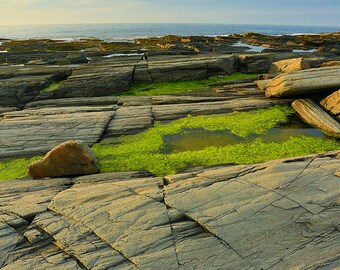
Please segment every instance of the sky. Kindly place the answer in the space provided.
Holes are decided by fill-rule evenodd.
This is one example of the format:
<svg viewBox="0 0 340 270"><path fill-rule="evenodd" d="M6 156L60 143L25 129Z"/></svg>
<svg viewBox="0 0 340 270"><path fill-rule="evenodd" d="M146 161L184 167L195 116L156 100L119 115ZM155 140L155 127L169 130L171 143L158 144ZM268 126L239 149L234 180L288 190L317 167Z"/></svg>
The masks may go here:
<svg viewBox="0 0 340 270"><path fill-rule="evenodd" d="M22 25L39 24L64 24L87 23L216 23L239 24L265 24L288 25L299 25L340 26L340 0L0 0L0 25L9 25L18 24Z"/></svg>

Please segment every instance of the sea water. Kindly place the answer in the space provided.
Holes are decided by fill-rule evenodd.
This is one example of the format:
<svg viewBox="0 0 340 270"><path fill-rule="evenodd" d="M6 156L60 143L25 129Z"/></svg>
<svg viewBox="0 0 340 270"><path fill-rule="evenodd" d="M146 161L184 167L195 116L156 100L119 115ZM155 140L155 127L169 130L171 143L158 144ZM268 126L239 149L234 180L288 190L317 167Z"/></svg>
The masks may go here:
<svg viewBox="0 0 340 270"><path fill-rule="evenodd" d="M0 39L39 39L41 38L69 40L92 37L102 39L108 41L130 41L135 38L144 37L149 37L153 36L158 37L172 34L185 36L190 35L222 36L237 33L253 32L271 35L278 35L306 33L311 34L331 32L340 32L340 27L314 26L292 26L270 25L211 24L210 24L175 24L103 24L49 25L32 25L0 26Z"/></svg>

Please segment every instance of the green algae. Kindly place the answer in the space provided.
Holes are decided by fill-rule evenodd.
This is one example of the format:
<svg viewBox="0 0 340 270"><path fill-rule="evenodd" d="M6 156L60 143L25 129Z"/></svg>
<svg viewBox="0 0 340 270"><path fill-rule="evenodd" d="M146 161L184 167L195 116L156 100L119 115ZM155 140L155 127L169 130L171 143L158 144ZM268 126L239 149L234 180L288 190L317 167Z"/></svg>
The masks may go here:
<svg viewBox="0 0 340 270"><path fill-rule="evenodd" d="M271 129L289 121L289 117L295 112L288 106L275 106L270 108L246 112L237 112L221 115L198 116L194 117L190 116L165 124L158 123L152 128L139 134L110 139L95 144L92 148L99 159L102 173L137 170L147 170L158 176L163 176L176 173L180 169L192 166L206 166L222 164L248 164L262 162L275 159L318 153L340 149L340 142L302 135L290 137L288 140L279 142L268 142L258 138L252 141L219 147L211 146L201 150L167 153L162 152L164 145L164 137L170 134L176 134L186 128L199 128L210 131L223 130L228 130L233 134L245 138L253 134L264 134ZM27 177L26 166L42 157L35 157L30 159L19 159L0 163L0 180L4 180Z"/></svg>
<svg viewBox="0 0 340 270"><path fill-rule="evenodd" d="M201 80L183 81L164 82L152 83L143 83L137 84L133 86L126 92L119 94L122 95L136 96L143 95L159 95L174 94L187 93L198 90L209 88L214 84L225 82L232 80L236 80L250 78L256 78L259 76L256 74L249 74L235 73L231 75L209 77L208 79Z"/></svg>
<svg viewBox="0 0 340 270"><path fill-rule="evenodd" d="M48 87L47 87L41 90L41 92L52 92L56 90L60 87L60 83L56 82L51 83Z"/></svg>
<svg viewBox="0 0 340 270"><path fill-rule="evenodd" d="M337 149L340 149L340 143L335 141L330 141L303 135L295 137L291 137L287 140L282 142L267 142L259 139L246 143L242 143L220 147L210 147L200 150L166 154L162 153L162 149L164 145L164 138L166 135L179 133L183 128L199 128L207 130L229 130L231 133L241 137L246 137L252 134L264 134L270 129L288 121L289 117L293 112L291 108L286 106L276 106L271 108L248 112L236 112L224 115L189 117L177 120L169 124L157 124L152 128L142 133L136 135L123 137L111 145L104 141L93 146L93 150L99 158L103 174L107 172L137 170L147 170L158 176L163 176L175 173L180 169L190 166L205 166L230 163L239 164L247 164L267 161L269 160L315 153L320 153Z"/></svg>
<svg viewBox="0 0 340 270"><path fill-rule="evenodd" d="M27 177L27 166L37 160L41 159L40 155L35 157L29 158L23 158L12 160L0 162L0 180L5 180L21 178Z"/></svg>

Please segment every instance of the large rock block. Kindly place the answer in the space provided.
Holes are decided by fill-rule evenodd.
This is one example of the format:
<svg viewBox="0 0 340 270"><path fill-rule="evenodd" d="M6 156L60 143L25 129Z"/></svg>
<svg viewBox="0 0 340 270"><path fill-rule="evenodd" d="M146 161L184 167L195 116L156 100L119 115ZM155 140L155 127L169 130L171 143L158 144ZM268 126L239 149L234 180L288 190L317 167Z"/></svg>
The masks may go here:
<svg viewBox="0 0 340 270"><path fill-rule="evenodd" d="M296 59L292 59L284 60L272 63L271 67L269 71L271 73L288 72L302 70L310 68L308 62L303 58L294 58Z"/></svg>
<svg viewBox="0 0 340 270"><path fill-rule="evenodd" d="M340 89L324 99L320 102L321 106L335 116L339 116L340 112Z"/></svg>
<svg viewBox="0 0 340 270"><path fill-rule="evenodd" d="M0 68L0 106L12 106L23 107L27 103L33 101L40 92L52 82L66 79L72 73L72 69L68 67L63 68L61 67L49 67L45 66L37 67L37 66L26 68L27 67L5 66Z"/></svg>
<svg viewBox="0 0 340 270"><path fill-rule="evenodd" d="M46 154L44 158L39 161L35 162L27 167L29 175L36 178L41 177L55 177L77 175L85 175L97 173L99 172L99 165L98 161L93 152L86 144L80 141L68 141L59 145Z"/></svg>
<svg viewBox="0 0 340 270"><path fill-rule="evenodd" d="M273 61L275 61L275 57L274 54L268 53L263 53L261 54L243 54L239 56L239 59L241 72L252 74L250 73L267 73L269 70Z"/></svg>
<svg viewBox="0 0 340 270"><path fill-rule="evenodd" d="M332 67L311 69L300 71L291 72L287 74L280 75L274 78L267 86L266 97L280 97L302 95L316 93L325 93L333 91L340 88L340 67L338 66Z"/></svg>
<svg viewBox="0 0 340 270"><path fill-rule="evenodd" d="M241 72L248 73L268 73L270 69L273 62L276 62L288 59L292 59L301 57L305 58L309 58L314 57L316 56L310 53L261 53L259 54L243 54L239 55L240 67Z"/></svg>
<svg viewBox="0 0 340 270"><path fill-rule="evenodd" d="M299 116L306 122L312 126L318 128L322 130L327 134L339 138L340 136L340 123L338 122L327 113L317 104L313 101L309 99L300 99L293 102L292 106Z"/></svg>
<svg viewBox="0 0 340 270"><path fill-rule="evenodd" d="M116 93L127 91L130 86L132 82L133 71L134 67L133 66L112 68L108 66L108 67L101 70L94 67L93 68L76 70L68 79L62 82L58 90L54 91L54 96L58 98L81 97L89 97L104 96Z"/></svg>
<svg viewBox="0 0 340 270"><path fill-rule="evenodd" d="M203 79L213 75L227 74L231 74L236 72L235 56L231 55L220 57L208 57L184 58L173 60L166 60L156 61L158 60L149 61L148 70L150 75L153 82L173 81L180 80L190 80ZM146 77L146 81L148 81L148 77Z"/></svg>

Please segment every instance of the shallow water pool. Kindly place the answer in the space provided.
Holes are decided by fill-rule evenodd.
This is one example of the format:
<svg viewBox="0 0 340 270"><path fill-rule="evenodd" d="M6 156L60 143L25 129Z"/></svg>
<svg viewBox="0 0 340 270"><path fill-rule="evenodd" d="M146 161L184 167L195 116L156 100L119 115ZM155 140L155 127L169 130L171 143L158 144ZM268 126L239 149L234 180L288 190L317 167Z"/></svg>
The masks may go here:
<svg viewBox="0 0 340 270"><path fill-rule="evenodd" d="M200 150L210 146L222 147L242 143L247 143L252 141L257 138L261 138L263 141L270 142L282 142L288 140L289 137L303 135L325 139L329 139L327 135L323 134L319 129L312 128L302 123L297 122L293 122L285 123L279 127L270 129L264 134L252 134L245 138L234 135L227 130L217 131L210 131L198 128L193 129L187 128L183 129L180 133L167 135L164 138L164 146L161 152L166 154L169 153Z"/></svg>

